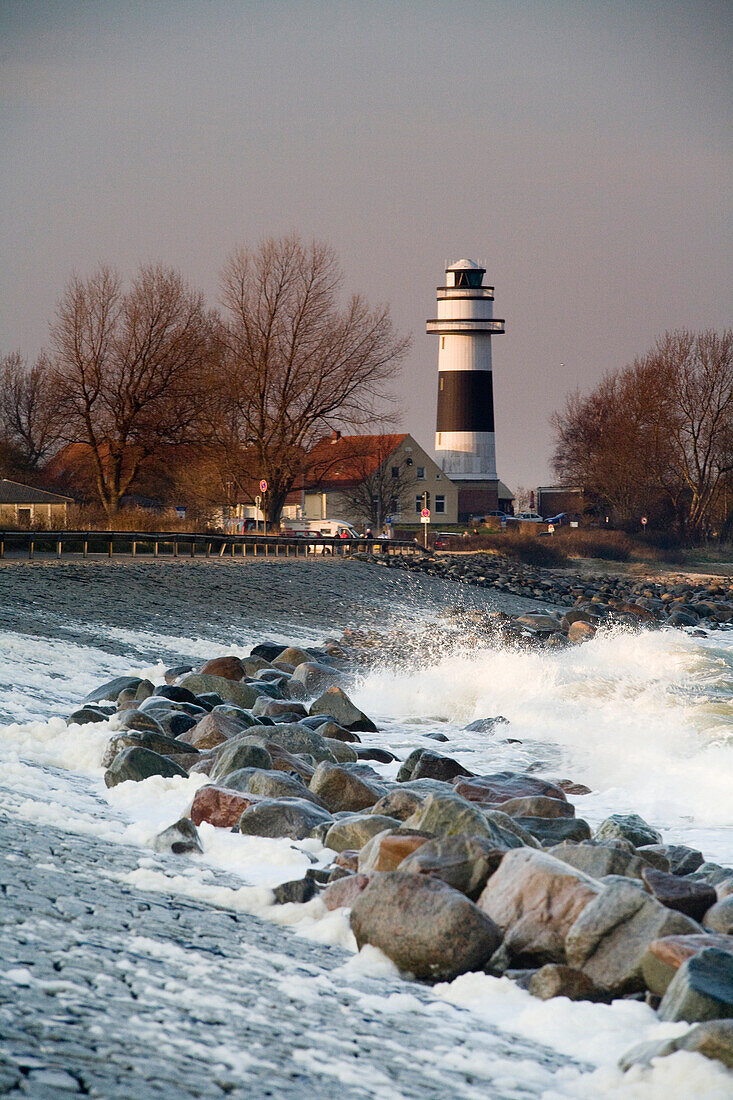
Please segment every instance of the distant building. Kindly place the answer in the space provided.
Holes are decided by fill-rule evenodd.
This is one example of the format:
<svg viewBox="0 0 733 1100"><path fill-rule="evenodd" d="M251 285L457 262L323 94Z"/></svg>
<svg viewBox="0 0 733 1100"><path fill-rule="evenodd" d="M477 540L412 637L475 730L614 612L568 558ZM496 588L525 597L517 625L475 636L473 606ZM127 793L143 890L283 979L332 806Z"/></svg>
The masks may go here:
<svg viewBox="0 0 733 1100"><path fill-rule="evenodd" d="M545 518L551 517L563 513L582 517L586 516L591 509L591 505L582 487L550 486L542 486L537 488L536 495L536 511Z"/></svg>
<svg viewBox="0 0 733 1100"><path fill-rule="evenodd" d="M425 494L433 523L455 524L458 519L458 490L428 453L408 434L387 434L363 436L344 436L335 431L332 436L320 440L306 456L303 475L287 499L283 514L284 521L301 517L306 519L339 518L361 527L380 528L386 524L414 524L419 522Z"/></svg>
<svg viewBox="0 0 733 1100"><path fill-rule="evenodd" d="M14 526L44 526L51 529L66 527L69 505L73 503L72 498L6 479L0 479L0 526L10 523Z"/></svg>

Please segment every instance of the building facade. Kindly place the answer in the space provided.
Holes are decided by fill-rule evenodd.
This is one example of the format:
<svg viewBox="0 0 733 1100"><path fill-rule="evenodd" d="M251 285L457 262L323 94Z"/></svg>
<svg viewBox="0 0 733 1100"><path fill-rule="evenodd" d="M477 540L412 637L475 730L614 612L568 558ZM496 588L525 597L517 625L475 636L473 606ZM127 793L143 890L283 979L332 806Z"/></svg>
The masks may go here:
<svg viewBox="0 0 733 1100"><path fill-rule="evenodd" d="M69 505L73 503L72 498L6 479L0 479L0 526L5 524L20 528L43 527L55 529L66 527Z"/></svg>

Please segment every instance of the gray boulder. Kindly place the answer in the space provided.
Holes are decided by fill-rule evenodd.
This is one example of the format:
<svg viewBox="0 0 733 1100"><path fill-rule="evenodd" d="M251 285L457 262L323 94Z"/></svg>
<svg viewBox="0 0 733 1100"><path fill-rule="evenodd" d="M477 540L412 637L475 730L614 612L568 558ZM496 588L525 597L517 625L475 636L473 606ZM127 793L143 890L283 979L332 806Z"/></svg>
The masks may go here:
<svg viewBox="0 0 733 1100"><path fill-rule="evenodd" d="M713 932L733 936L733 894L726 896L711 906L704 915L702 922L704 927Z"/></svg>
<svg viewBox="0 0 733 1100"><path fill-rule="evenodd" d="M665 906L683 913L699 921L716 902L717 898L715 888L708 883L691 881L685 878L660 871L653 868L645 868L642 874L642 878L651 894Z"/></svg>
<svg viewBox="0 0 733 1100"><path fill-rule="evenodd" d="M571 1000L587 1000L594 1001L599 999L599 992L589 977L581 971L562 964L549 963L540 968L533 973L528 984L528 989L531 995L543 1000L547 1000L556 997L565 997Z"/></svg>
<svg viewBox="0 0 733 1100"><path fill-rule="evenodd" d="M105 785L110 788L127 781L141 781L155 775L166 777L187 776L187 772L178 764L164 756L143 747L132 746L124 749L115 757L104 775Z"/></svg>
<svg viewBox="0 0 733 1100"><path fill-rule="evenodd" d="M250 709L264 692L262 688L238 681L234 681L220 676L198 673L191 673L183 677L180 682L180 686L186 689L196 696L207 693L214 692L224 700L244 709Z"/></svg>
<svg viewBox="0 0 733 1100"><path fill-rule="evenodd" d="M681 876L685 876L697 870L704 862L704 858L701 852L683 845L657 844L640 846L639 855L647 857L653 854L660 854L668 860L670 873Z"/></svg>
<svg viewBox="0 0 733 1100"><path fill-rule="evenodd" d="M76 725L94 724L106 721L109 717L99 710L91 706L84 706L74 711L66 720L67 725L78 724Z"/></svg>
<svg viewBox="0 0 733 1100"><path fill-rule="evenodd" d="M454 759L429 750L423 750L415 763L409 778L415 780L426 778L449 782L458 776L469 776L473 774Z"/></svg>
<svg viewBox="0 0 733 1100"><path fill-rule="evenodd" d="M695 921L682 914L666 908L631 880L613 882L585 907L566 934L565 947L568 964L583 971L599 986L618 994L643 990L645 986L642 971L642 962L649 945L655 940L668 936L697 933L702 930Z"/></svg>
<svg viewBox="0 0 733 1100"><path fill-rule="evenodd" d="M620 1068L625 1071L636 1065L650 1066L653 1059L667 1056L679 1050L689 1051L720 1062L728 1068L733 1070L733 1021L721 1019L698 1024L684 1034L673 1039L648 1042L633 1047L623 1055L619 1062Z"/></svg>
<svg viewBox="0 0 733 1100"><path fill-rule="evenodd" d="M479 808L457 795L429 794L420 807L405 821L405 825L413 829L438 836L448 836L458 834L463 834L492 837L492 826Z"/></svg>
<svg viewBox="0 0 733 1100"><path fill-rule="evenodd" d="M175 757L185 754L199 755L197 750L177 740L164 735L145 731L124 731L111 738L106 747L102 760L102 766L108 768L119 754L126 748L135 747L144 748L162 756Z"/></svg>
<svg viewBox="0 0 733 1100"><path fill-rule="evenodd" d="M140 677L128 676L121 676L113 679L101 685L88 694L83 701L84 704L105 701L107 700L115 702L123 691L132 690L133 694L142 681Z"/></svg>
<svg viewBox="0 0 733 1100"><path fill-rule="evenodd" d="M438 880L400 872L385 872L375 876L354 902L349 919L360 950L367 942L379 948L402 970L422 979L450 981L460 974L482 968L500 944L501 934L492 921L462 894Z"/></svg>
<svg viewBox="0 0 733 1100"><path fill-rule="evenodd" d="M245 736L234 740L224 743L217 752L213 766L209 773L213 781L225 778L228 774L243 769L263 769L269 772L273 767L273 762L269 753L263 745L251 737Z"/></svg>
<svg viewBox="0 0 733 1100"><path fill-rule="evenodd" d="M641 879L641 873L645 865L642 859L628 851L607 843L583 842L579 843L565 842L550 848L550 854L592 877L599 879L609 875L624 876Z"/></svg>
<svg viewBox="0 0 733 1100"><path fill-rule="evenodd" d="M497 869L506 851L511 850L512 844L505 845L483 837L461 834L429 840L403 859L397 870L438 879L474 900L478 898L491 874Z"/></svg>
<svg viewBox="0 0 733 1100"><path fill-rule="evenodd" d="M414 791L398 787L388 791L372 808L374 813L384 815L404 821L417 811L427 796Z"/></svg>
<svg viewBox="0 0 733 1100"><path fill-rule="evenodd" d="M311 660L302 662L296 666L291 678L291 683L301 684L304 689L306 696L321 692L338 683L342 678L342 674L335 668Z"/></svg>
<svg viewBox="0 0 733 1100"><path fill-rule="evenodd" d="M614 814L602 822L598 827L594 835L598 839L622 838L627 840L637 848L646 845L657 845L662 843L662 836L638 815L634 814Z"/></svg>
<svg viewBox="0 0 733 1100"><path fill-rule="evenodd" d="M567 840L572 841L579 841L590 839L591 833L590 827L586 821L579 818L557 817L553 818L535 817L513 817L514 821L538 840L544 846L553 846Z"/></svg>
<svg viewBox="0 0 733 1100"><path fill-rule="evenodd" d="M658 1010L658 1017L664 1021L681 1021L696 1022L729 1018L733 1017L733 955L712 946L687 959L678 970L669 985Z"/></svg>
<svg viewBox="0 0 733 1100"><path fill-rule="evenodd" d="M385 788L343 768L322 761L316 769L309 785L310 791L320 799L332 813L341 811L358 812L373 806L385 793Z"/></svg>
<svg viewBox="0 0 733 1100"><path fill-rule="evenodd" d="M177 855L192 854L202 854L203 848L196 827L189 818L183 818L178 821L158 834L155 839L153 845L155 851L161 853L169 853Z"/></svg>
<svg viewBox="0 0 733 1100"><path fill-rule="evenodd" d="M314 701L309 709L309 713L313 715L325 714L330 716L340 725L348 729L359 732L376 732L377 728L373 722L353 704L346 694L338 687L334 686L329 688L318 698Z"/></svg>
<svg viewBox="0 0 733 1100"><path fill-rule="evenodd" d="M325 739L317 732L311 730L297 723L279 724L268 727L265 732L268 740L293 754L309 754L316 762L325 761L336 763L335 758Z"/></svg>
<svg viewBox="0 0 733 1100"><path fill-rule="evenodd" d="M402 824L399 820L382 815L366 813L362 814L352 814L341 817L332 824L326 833L323 842L326 847L338 852L354 850L358 851L373 837L383 831L399 828Z"/></svg>
<svg viewBox="0 0 733 1100"><path fill-rule="evenodd" d="M298 841L309 837L313 829L320 824L325 824L333 819L326 810L303 798L288 798L286 799L265 799L247 808L240 817L238 828L242 834L275 838L284 836Z"/></svg>

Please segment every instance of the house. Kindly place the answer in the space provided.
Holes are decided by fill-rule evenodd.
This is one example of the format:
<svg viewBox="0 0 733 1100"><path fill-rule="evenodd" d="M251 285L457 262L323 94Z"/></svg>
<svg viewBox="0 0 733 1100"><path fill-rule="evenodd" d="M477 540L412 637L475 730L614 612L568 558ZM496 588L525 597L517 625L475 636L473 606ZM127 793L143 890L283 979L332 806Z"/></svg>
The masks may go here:
<svg viewBox="0 0 733 1100"><path fill-rule="evenodd" d="M0 479L0 526L7 524L24 527L43 526L52 529L66 527L69 506L74 500L70 497L50 492L7 479Z"/></svg>
<svg viewBox="0 0 733 1100"><path fill-rule="evenodd" d="M307 455L302 476L288 497L283 514L285 520L299 516L308 519L337 518L346 520L359 527L369 526L378 531L385 523L414 524L419 522L422 508L426 502L433 522L451 524L457 523L458 491L427 452L408 433L355 436L347 436L335 431L332 436L321 439Z"/></svg>
<svg viewBox="0 0 733 1100"><path fill-rule="evenodd" d="M539 486L536 493L536 509L545 518L565 513L575 516L584 516L590 511L592 506L583 489L579 487L551 486Z"/></svg>

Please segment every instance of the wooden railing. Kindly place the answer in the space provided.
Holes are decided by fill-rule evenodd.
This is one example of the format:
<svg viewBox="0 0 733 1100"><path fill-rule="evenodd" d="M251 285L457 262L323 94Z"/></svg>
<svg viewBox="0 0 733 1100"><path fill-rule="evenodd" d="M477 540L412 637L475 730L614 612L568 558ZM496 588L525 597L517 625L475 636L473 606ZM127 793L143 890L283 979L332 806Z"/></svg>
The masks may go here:
<svg viewBox="0 0 733 1100"><path fill-rule="evenodd" d="M26 555L32 561L37 553L54 554L58 558L76 553L84 558L99 554L111 558L116 555L127 554L133 557L144 554L160 557L253 557L305 556L309 554L327 554L337 556L350 556L356 553L383 554L423 554L423 547L414 542L366 538L350 539L318 535L299 537L275 535L160 532L100 531L47 531L43 530L15 531L0 531L0 560L9 555Z"/></svg>

